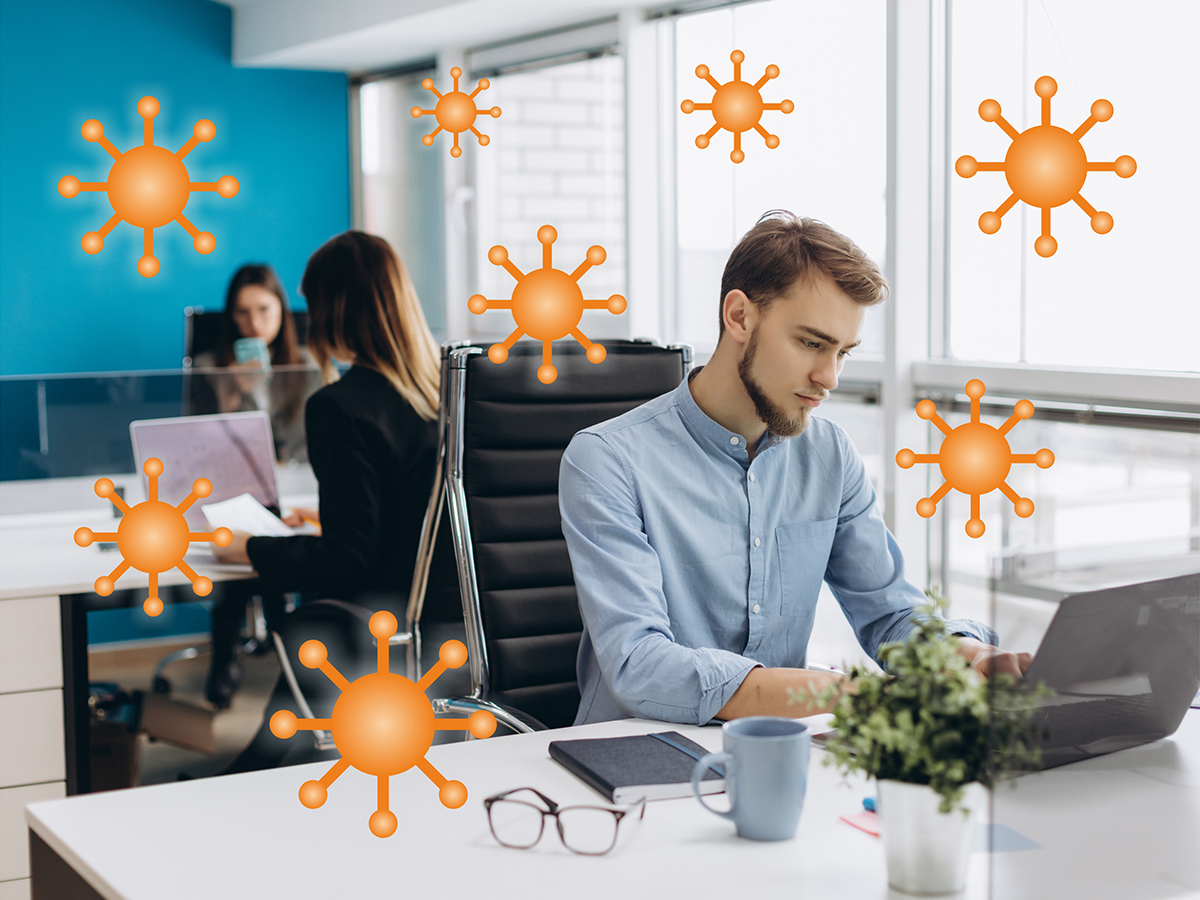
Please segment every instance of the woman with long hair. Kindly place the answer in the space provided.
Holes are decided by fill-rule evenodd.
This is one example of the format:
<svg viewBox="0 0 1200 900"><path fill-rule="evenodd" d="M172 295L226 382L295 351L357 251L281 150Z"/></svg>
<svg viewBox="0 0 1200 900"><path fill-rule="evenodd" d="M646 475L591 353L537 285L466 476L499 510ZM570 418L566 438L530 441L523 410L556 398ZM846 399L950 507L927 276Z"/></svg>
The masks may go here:
<svg viewBox="0 0 1200 900"><path fill-rule="evenodd" d="M213 396L193 398L193 412L237 412L262 409L270 414L277 459L281 461L307 459L302 411L306 396L312 391L312 372L297 371L295 367L311 365L312 359L298 340L296 324L284 289L272 266L256 263L241 266L230 279L214 348L196 355L192 364L195 369L205 370Z"/></svg>
<svg viewBox="0 0 1200 900"><path fill-rule="evenodd" d="M319 483L319 536L257 537L235 532L231 545L214 551L222 562L251 562L267 590L314 592L340 602L303 604L279 627L301 686L314 709L330 709L337 692L318 671L315 677L294 657L302 641L316 636L327 645L330 660L348 677L361 664L375 665L363 614L386 608L403 621L436 463L440 357L406 268L383 238L350 230L329 240L311 256L301 284L309 312L308 345L328 384L308 399L305 418L310 464ZM431 567L424 616L438 622L461 618L451 541L442 534ZM229 771L242 771L277 764L292 743L271 736L266 724L275 708L296 708L282 676L256 739ZM336 359L350 366L340 377L332 362Z"/></svg>

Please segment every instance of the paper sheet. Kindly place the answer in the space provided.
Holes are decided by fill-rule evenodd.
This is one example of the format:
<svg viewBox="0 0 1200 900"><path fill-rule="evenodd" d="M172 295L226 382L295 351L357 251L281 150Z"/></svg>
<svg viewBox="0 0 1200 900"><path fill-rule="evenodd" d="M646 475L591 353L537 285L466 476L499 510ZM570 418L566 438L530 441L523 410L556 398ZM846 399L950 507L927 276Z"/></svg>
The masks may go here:
<svg viewBox="0 0 1200 900"><path fill-rule="evenodd" d="M201 506L202 512L214 529L221 527L247 532L255 536L290 536L296 533L268 510L249 493L244 493L228 500Z"/></svg>

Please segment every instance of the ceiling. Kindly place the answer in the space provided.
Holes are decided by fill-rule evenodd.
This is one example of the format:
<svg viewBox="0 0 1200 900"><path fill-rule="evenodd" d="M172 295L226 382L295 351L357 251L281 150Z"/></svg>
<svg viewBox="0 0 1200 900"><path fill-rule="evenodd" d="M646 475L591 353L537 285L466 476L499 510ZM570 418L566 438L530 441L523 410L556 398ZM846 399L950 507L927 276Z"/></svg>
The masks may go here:
<svg viewBox="0 0 1200 900"><path fill-rule="evenodd" d="M637 0L221 0L234 10L233 62L240 66L316 69L355 73L385 70L428 59L445 49L478 47L613 16L624 10L646 6Z"/></svg>

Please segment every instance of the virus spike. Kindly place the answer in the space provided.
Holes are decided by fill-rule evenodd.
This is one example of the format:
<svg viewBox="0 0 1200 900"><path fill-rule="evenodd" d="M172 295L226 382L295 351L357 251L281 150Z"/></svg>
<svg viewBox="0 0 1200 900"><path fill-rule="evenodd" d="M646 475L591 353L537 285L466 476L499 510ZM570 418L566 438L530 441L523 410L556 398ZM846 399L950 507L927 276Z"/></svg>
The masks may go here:
<svg viewBox="0 0 1200 900"><path fill-rule="evenodd" d="M102 596L106 596L112 593L116 581L130 568L131 564L128 560L124 560L107 576L102 576L97 580L96 587L96 592ZM107 582L107 588L102 590L101 585L102 580Z"/></svg>
<svg viewBox="0 0 1200 900"><path fill-rule="evenodd" d="M579 265L569 276L572 280L577 282L582 275L595 265L602 264L606 259L606 253L604 249L598 245L594 245L588 249L585 259Z"/></svg>
<svg viewBox="0 0 1200 900"><path fill-rule="evenodd" d="M980 494L970 494L971 508L970 517L965 527L965 530L969 537L976 538L981 537L987 529L980 516Z"/></svg>
<svg viewBox="0 0 1200 900"><path fill-rule="evenodd" d="M543 364L537 369L537 376L540 381L545 384L553 383L557 377L557 370L552 363L552 359L553 345L551 340L542 340L542 352Z"/></svg>
<svg viewBox="0 0 1200 900"><path fill-rule="evenodd" d="M552 260L553 244L557 238L557 231L551 225L545 225L538 229L537 236L538 241L543 245L542 261L542 269L553 269Z"/></svg>
<svg viewBox="0 0 1200 900"><path fill-rule="evenodd" d="M349 768L350 764L348 760L341 758L322 777L318 782L326 789L334 782ZM327 729L330 727L330 720L313 720L321 722L320 729Z"/></svg>
<svg viewBox="0 0 1200 900"><path fill-rule="evenodd" d="M980 515L980 496L998 488L1013 502L1017 515L1027 517L1033 513L1033 501L1018 496L1005 481L1014 463L1034 463L1041 468L1048 468L1054 463L1054 454L1046 448L1034 454L1013 454L1005 435L1019 420L1029 418L1035 413L1031 401L1021 400L1015 405L1013 415L998 429L979 421L979 403L986 389L982 381L973 378L964 388L971 400L971 421L947 432L938 454L916 454L906 448L896 454L896 462L901 468L908 469L917 462L938 463L945 481L932 497L920 499L916 505L917 513L926 519L935 513L937 503L949 490L954 489L971 497L971 517L966 526L966 533L973 538L979 538L986 530ZM935 406L931 400L922 400L917 406L918 417L928 420L938 419Z"/></svg>
<svg viewBox="0 0 1200 900"><path fill-rule="evenodd" d="M160 105L155 98L148 96L142 98L137 105L137 111L144 119L144 146L154 146L153 120L160 110Z"/></svg>
<svg viewBox="0 0 1200 900"><path fill-rule="evenodd" d="M369 629L376 641L377 647L377 669L379 673L387 674L389 670L389 639L398 631L398 621L394 615L385 611L379 611L372 615L368 624Z"/></svg>
<svg viewBox="0 0 1200 900"><path fill-rule="evenodd" d="M148 616L155 617L161 613L164 605L158 594L159 573L150 571L149 576L149 591L147 599L143 603L143 610Z"/></svg>
<svg viewBox="0 0 1200 900"><path fill-rule="evenodd" d="M925 518L931 517L936 511L937 503L944 498L951 488L950 482L944 482L935 493L928 498L918 501L917 508L918 514Z"/></svg>
<svg viewBox="0 0 1200 900"><path fill-rule="evenodd" d="M1051 124L1051 99L1057 92L1056 82L1049 75L1036 79L1034 88L1041 101L1041 124L1018 133L1001 115L999 103L989 99L980 104L979 115L985 121L997 123L1013 141L1003 163L978 163L973 157L963 156L956 161L955 170L962 177L971 177L978 171L1003 171L1013 193L1005 205L994 213L986 212L979 218L979 228L990 235L999 231L1001 215L1018 200L1042 210L1042 227L1033 247L1040 256L1048 258L1057 251L1057 242L1050 232L1050 210L1073 200L1089 215L1093 231L1099 234L1109 233L1113 224L1111 214L1096 211L1077 201L1089 171L1114 171L1121 177L1130 177L1136 172L1136 161L1125 155L1110 163L1093 163L1088 161L1080 139L1098 122L1108 121L1113 114L1112 104L1106 100L1097 100L1092 104L1089 117L1073 133Z"/></svg>
<svg viewBox="0 0 1200 900"><path fill-rule="evenodd" d="M417 762L418 766L435 785L440 789L448 783L447 779L431 764L426 759L422 759Z"/></svg>
<svg viewBox="0 0 1200 900"><path fill-rule="evenodd" d="M369 817L369 829L376 837L385 838L391 836L396 830L398 824L397 817L389 810L389 776L380 774L377 778L377 810Z"/></svg>
<svg viewBox="0 0 1200 900"><path fill-rule="evenodd" d="M711 76L710 71L707 66L701 65L696 68L696 75L705 80L716 90L723 86L716 79Z"/></svg>
<svg viewBox="0 0 1200 900"><path fill-rule="evenodd" d="M159 271L160 265L159 261L153 256L153 228L148 227L144 229L144 252L142 257L138 260L137 267L138 272L145 277L153 277Z"/></svg>

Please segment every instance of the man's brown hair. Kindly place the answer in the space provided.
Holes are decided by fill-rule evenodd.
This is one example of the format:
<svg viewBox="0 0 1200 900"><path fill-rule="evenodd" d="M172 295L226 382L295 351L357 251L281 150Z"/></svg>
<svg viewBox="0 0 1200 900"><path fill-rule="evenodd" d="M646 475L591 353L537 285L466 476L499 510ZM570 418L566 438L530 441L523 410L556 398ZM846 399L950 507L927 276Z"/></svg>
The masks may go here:
<svg viewBox="0 0 1200 900"><path fill-rule="evenodd" d="M819 220L798 217L786 210L770 210L740 240L729 256L722 277L719 310L719 335L724 333L723 311L725 298L731 290L740 289L764 313L773 301L787 291L798 281L820 275L830 278L837 287L857 302L866 306L876 305L887 299L890 290L880 268L849 238Z"/></svg>

